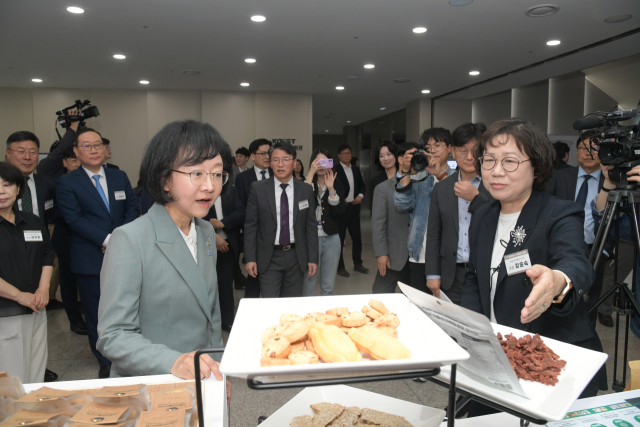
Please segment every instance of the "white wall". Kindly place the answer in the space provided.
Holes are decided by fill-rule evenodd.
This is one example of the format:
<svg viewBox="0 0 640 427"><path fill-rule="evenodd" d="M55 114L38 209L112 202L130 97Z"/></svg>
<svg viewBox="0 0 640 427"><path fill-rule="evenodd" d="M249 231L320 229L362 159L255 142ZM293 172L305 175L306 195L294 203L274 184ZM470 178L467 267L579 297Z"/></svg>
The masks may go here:
<svg viewBox="0 0 640 427"><path fill-rule="evenodd" d="M579 71L577 72L549 79L549 94L548 123L547 134L553 134L578 135L578 131L574 130L572 126L573 122L583 116L584 112L585 90L585 75Z"/></svg>
<svg viewBox="0 0 640 427"><path fill-rule="evenodd" d="M455 128L456 128L462 124L471 122L472 116L472 100L444 99L438 99L433 102L432 110L433 108L433 120L432 127L442 127L453 132Z"/></svg>
<svg viewBox="0 0 640 427"><path fill-rule="evenodd" d="M481 122L486 124L487 128L497 121L503 119L507 119L511 117L511 90L479 98L473 100L472 105L472 122L475 123Z"/></svg>
<svg viewBox="0 0 640 427"><path fill-rule="evenodd" d="M417 99L406 104L406 141L419 141L421 135L423 131L431 127L431 118L432 112L431 103L431 99Z"/></svg>
<svg viewBox="0 0 640 427"><path fill-rule="evenodd" d="M512 89L511 117L517 117L524 118L529 120L536 124L539 128L546 132L547 131L548 117L549 91L549 82L547 80L540 82L525 86Z"/></svg>

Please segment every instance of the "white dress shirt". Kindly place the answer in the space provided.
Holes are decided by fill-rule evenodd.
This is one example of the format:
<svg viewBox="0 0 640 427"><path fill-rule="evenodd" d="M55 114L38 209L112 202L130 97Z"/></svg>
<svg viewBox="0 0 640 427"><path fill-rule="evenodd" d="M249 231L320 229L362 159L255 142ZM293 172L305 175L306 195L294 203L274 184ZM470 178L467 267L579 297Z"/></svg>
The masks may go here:
<svg viewBox="0 0 640 427"><path fill-rule="evenodd" d="M104 167L101 168L98 174L96 174L100 176L99 181L107 200L107 205L109 202L109 196L106 177ZM82 167L89 177L91 182L94 186L96 185L95 181L92 176L97 175L87 169L83 165ZM102 246L107 247L111 234L108 234L103 243Z"/></svg>
<svg viewBox="0 0 640 427"><path fill-rule="evenodd" d="M195 222L192 218L189 232L186 236L178 226L179 231L191 253L197 265L198 262L197 259L197 234L195 228Z"/></svg>
<svg viewBox="0 0 640 427"><path fill-rule="evenodd" d="M259 167L255 166L254 165L254 169L258 181L262 180L262 176L261 172L263 171L267 172L265 174L265 179L266 179L270 178L269 171L268 169L260 169Z"/></svg>
<svg viewBox="0 0 640 427"><path fill-rule="evenodd" d="M34 174L33 172L29 175L27 185L30 189L32 201L32 211L36 216L40 217L39 212L37 196L36 187L34 178ZM18 207L21 212L22 210L22 202L21 198L18 202Z"/></svg>
<svg viewBox="0 0 640 427"><path fill-rule="evenodd" d="M216 218L220 221L224 218L222 206L221 202L221 198L220 196L214 201L214 206L216 214ZM227 236L226 232L222 229L215 229L215 233L217 234L221 237L226 240L228 236Z"/></svg>
<svg viewBox="0 0 640 427"><path fill-rule="evenodd" d="M294 230L293 211L294 201L293 176L292 176L287 184L286 191L289 208L289 220L290 240L290 244L295 242ZM281 230L280 217L281 209L280 202L283 190L280 185L283 184L278 179L274 179L275 191L276 213L277 230L274 245L279 245L280 235Z"/></svg>
<svg viewBox="0 0 640 427"><path fill-rule="evenodd" d="M344 170L349 184L349 194L347 195L346 202L348 203L353 201L356 196L354 196L355 187L353 170L350 165L346 165L341 162L340 163ZM364 194L358 194L362 199L364 198Z"/></svg>

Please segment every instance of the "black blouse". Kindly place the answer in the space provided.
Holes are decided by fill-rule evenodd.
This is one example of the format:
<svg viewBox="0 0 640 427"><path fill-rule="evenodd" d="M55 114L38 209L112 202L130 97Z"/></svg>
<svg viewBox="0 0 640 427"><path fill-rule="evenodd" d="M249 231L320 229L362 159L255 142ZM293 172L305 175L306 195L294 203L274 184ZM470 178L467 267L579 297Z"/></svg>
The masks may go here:
<svg viewBox="0 0 640 427"><path fill-rule="evenodd" d="M15 225L0 216L0 278L16 288L22 292L34 293L38 288L43 266L53 266L54 251L51 245L47 227L42 224L39 217L34 214L23 212L14 207L15 219ZM0 317L6 317L32 313L31 309L23 306L14 301L0 297Z"/></svg>

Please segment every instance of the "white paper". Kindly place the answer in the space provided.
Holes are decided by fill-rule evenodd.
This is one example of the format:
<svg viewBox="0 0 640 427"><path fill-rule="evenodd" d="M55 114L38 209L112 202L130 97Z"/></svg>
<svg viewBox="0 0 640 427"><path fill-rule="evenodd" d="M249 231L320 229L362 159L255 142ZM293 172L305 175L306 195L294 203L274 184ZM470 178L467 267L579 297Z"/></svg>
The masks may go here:
<svg viewBox="0 0 640 427"><path fill-rule="evenodd" d="M399 287L406 296L432 320L446 332L453 340L470 354L470 358L458 363L461 369L467 370L469 374L478 376L501 388L524 397L528 397L522 388L516 375L498 340L488 319L482 315L451 303L446 302L402 283L398 282Z"/></svg>

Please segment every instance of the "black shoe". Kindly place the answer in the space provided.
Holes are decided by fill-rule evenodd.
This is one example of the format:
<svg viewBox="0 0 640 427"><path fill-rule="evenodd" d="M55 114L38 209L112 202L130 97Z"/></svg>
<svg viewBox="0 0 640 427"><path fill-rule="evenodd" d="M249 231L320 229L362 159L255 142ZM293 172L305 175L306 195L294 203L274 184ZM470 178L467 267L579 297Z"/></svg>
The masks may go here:
<svg viewBox="0 0 640 427"><path fill-rule="evenodd" d="M227 324L223 323L221 325L221 329L224 331L229 332L231 331L232 325Z"/></svg>
<svg viewBox="0 0 640 427"><path fill-rule="evenodd" d="M611 315L607 315L600 313L598 313L598 319L601 324L607 327L613 327L614 323Z"/></svg>
<svg viewBox="0 0 640 427"><path fill-rule="evenodd" d="M46 307L47 310L56 310L63 309L64 307L63 303L54 299L50 299Z"/></svg>
<svg viewBox="0 0 640 427"><path fill-rule="evenodd" d="M58 375L52 371L46 368L44 378L44 382L53 382L57 380L58 379Z"/></svg>
<svg viewBox="0 0 640 427"><path fill-rule="evenodd" d="M340 269L338 269L337 274L343 277L350 277L350 274L345 270L347 269L342 268Z"/></svg>
<svg viewBox="0 0 640 427"><path fill-rule="evenodd" d="M111 365L101 365L99 371L99 377L100 379L109 378L110 376Z"/></svg>
<svg viewBox="0 0 640 427"><path fill-rule="evenodd" d="M79 323L74 323L70 324L70 330L74 332L79 335L88 335L87 327L85 323L83 322L77 322Z"/></svg>
<svg viewBox="0 0 640 427"><path fill-rule="evenodd" d="M234 286L236 290L240 290L245 288L245 285L246 279L242 274L238 274L238 277L235 277L234 280Z"/></svg>
<svg viewBox="0 0 640 427"><path fill-rule="evenodd" d="M355 265L354 267L354 271L361 272L359 273L367 274L369 271L370 270L364 267L360 264L361 265Z"/></svg>

